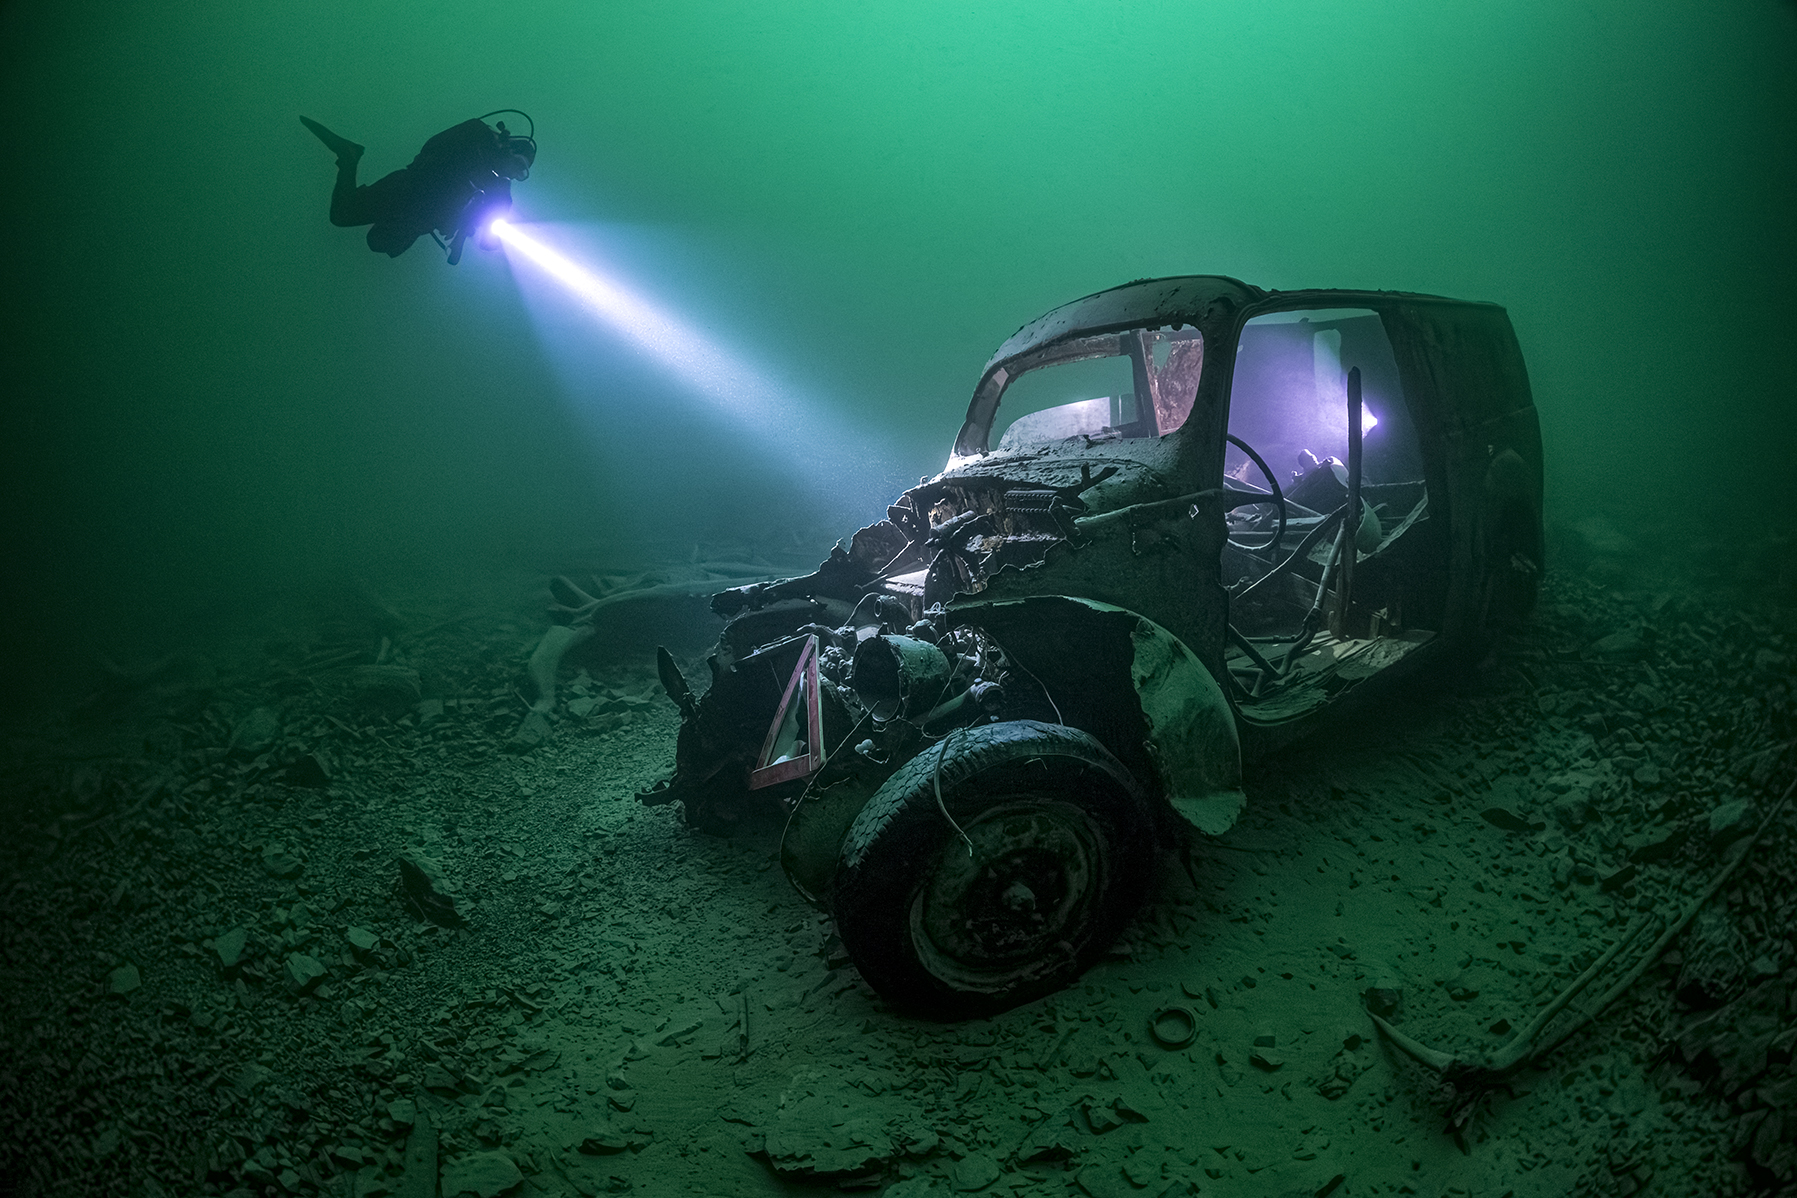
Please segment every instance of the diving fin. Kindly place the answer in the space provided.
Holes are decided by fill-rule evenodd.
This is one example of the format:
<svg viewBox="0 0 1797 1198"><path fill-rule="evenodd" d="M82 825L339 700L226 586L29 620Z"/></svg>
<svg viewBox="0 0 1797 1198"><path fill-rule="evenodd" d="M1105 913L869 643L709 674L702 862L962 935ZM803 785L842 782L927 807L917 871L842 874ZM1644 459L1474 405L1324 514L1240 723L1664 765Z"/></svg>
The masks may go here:
<svg viewBox="0 0 1797 1198"><path fill-rule="evenodd" d="M335 154L340 164L358 162L365 151L365 147L337 135L319 123L301 115L300 122Z"/></svg>

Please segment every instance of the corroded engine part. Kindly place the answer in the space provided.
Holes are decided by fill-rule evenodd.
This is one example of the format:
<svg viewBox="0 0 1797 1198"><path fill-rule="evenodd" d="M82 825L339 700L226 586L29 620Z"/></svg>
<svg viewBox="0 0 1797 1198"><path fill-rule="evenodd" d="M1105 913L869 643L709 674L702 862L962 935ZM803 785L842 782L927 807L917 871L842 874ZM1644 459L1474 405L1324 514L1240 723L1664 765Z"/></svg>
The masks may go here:
<svg viewBox="0 0 1797 1198"><path fill-rule="evenodd" d="M945 654L933 644L907 636L868 636L854 649L851 682L854 693L876 723L882 724L894 718L922 716L943 700L949 685L952 666Z"/></svg>

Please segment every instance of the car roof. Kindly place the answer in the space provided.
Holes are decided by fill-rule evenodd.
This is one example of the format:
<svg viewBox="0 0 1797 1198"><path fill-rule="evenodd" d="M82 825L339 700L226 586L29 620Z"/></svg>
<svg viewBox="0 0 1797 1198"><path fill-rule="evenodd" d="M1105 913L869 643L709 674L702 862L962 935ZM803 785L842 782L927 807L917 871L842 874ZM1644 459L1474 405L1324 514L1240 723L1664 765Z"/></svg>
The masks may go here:
<svg viewBox="0 0 1797 1198"><path fill-rule="evenodd" d="M981 383L996 367L1058 340L1134 327L1160 327L1211 323L1205 319L1219 303L1237 309L1266 300L1286 300L1332 307L1357 307L1395 300L1473 306L1473 302L1426 294L1346 289L1267 290L1225 275L1195 275L1136 280L1065 303L1021 327L1000 346L982 370Z"/></svg>

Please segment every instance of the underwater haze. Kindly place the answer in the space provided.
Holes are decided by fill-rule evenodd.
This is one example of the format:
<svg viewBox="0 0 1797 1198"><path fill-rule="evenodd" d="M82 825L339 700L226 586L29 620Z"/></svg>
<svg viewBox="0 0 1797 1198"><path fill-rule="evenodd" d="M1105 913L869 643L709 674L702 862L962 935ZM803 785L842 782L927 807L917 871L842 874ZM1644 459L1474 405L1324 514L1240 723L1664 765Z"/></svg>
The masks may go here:
<svg viewBox="0 0 1797 1198"><path fill-rule="evenodd" d="M127 657L316 581L411 571L439 577L748 541L820 552L944 460L982 363L1010 331L1060 302L1142 276L1225 273L1264 287L1392 288L1495 301L1509 309L1529 365L1546 448L1550 521L1595 506L1638 528L1679 507L1782 514L1793 500L1791 374L1797 251L1797 10L1773 0L1489 3L902 3L410 5L14 0L0 12L0 85L16 132L4 302L7 660L12 691L41 694L72 644ZM302 113L367 146L364 181L401 166L439 129L503 106L530 112L541 147L532 178L516 186L516 221L672 319L730 376L711 386L584 311L527 262L475 249L454 269L427 239L392 261L325 220L333 159L296 121Z"/></svg>

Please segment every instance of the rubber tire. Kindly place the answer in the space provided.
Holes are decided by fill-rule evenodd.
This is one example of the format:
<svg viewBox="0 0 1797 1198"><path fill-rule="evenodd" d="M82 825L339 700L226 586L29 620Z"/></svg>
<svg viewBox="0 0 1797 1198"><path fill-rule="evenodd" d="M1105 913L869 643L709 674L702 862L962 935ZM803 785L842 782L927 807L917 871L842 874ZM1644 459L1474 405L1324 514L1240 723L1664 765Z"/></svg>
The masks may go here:
<svg viewBox="0 0 1797 1198"><path fill-rule="evenodd" d="M959 731L939 764L943 806L983 850L985 866L962 867L967 846L941 813L934 789L940 748L932 744L894 773L865 806L845 836L830 898L837 933L864 979L893 1006L931 1019L956 1020L994 1014L1061 989L1089 969L1122 931L1144 899L1154 849L1152 808L1128 770L1091 735L1063 725L1021 719ZM971 911L997 942L1029 919L1016 904L1033 909L1040 889L1054 896L1063 882L1055 908L1061 918L1049 932L1031 931L995 966L964 971L927 930L952 916L979 941ZM941 899L941 888L971 878L966 892L986 896L985 905L961 906ZM1034 849L1027 833L1059 832Z"/></svg>

